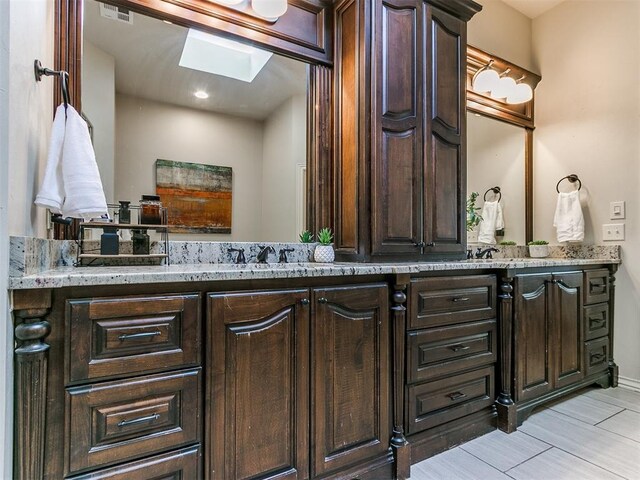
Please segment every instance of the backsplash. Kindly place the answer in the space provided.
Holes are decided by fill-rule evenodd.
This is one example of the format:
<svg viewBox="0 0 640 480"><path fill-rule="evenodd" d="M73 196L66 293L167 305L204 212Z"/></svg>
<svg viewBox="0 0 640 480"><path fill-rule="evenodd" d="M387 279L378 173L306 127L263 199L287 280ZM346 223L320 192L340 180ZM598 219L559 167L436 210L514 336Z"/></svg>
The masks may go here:
<svg viewBox="0 0 640 480"><path fill-rule="evenodd" d="M256 242L212 242L190 241L169 241L169 259L171 264L233 264L237 253L229 252L230 248L243 248L248 263L254 263L261 246L272 245L275 251L268 256L268 263L277 263L280 250L286 248L295 250L287 254L288 263L304 263L313 261L313 251L316 244ZM61 240L53 240L31 237L10 237L10 277L21 277L53 269L57 267L72 266L76 263L78 246L75 241ZM572 245L570 246L549 246L550 258L620 260L620 245ZM498 246L499 252L492 254L495 259L528 258L527 246ZM131 242L120 242L121 253L131 252ZM162 243L152 242L151 253L161 253ZM99 250L99 241L88 241L85 248ZM159 262L141 258L136 264L156 264Z"/></svg>

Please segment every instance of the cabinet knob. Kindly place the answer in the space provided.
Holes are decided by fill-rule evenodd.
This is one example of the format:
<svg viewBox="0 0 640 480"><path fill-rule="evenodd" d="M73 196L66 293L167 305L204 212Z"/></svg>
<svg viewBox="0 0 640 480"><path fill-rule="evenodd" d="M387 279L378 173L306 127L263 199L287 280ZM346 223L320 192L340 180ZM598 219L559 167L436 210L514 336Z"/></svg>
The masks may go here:
<svg viewBox="0 0 640 480"><path fill-rule="evenodd" d="M308 306L310 303L309 299L305 298L304 298L300 300L300 304L303 306Z"/></svg>
<svg viewBox="0 0 640 480"><path fill-rule="evenodd" d="M321 297L318 299L318 303L324 304L328 303L328 300L326 298L322 297Z"/></svg>
<svg viewBox="0 0 640 480"><path fill-rule="evenodd" d="M421 248L422 248L426 245L425 244L424 242L418 242L413 244L416 245L414 246Z"/></svg>
<svg viewBox="0 0 640 480"><path fill-rule="evenodd" d="M429 247L435 247L436 245L436 243L434 242L430 242L426 243L426 246Z"/></svg>

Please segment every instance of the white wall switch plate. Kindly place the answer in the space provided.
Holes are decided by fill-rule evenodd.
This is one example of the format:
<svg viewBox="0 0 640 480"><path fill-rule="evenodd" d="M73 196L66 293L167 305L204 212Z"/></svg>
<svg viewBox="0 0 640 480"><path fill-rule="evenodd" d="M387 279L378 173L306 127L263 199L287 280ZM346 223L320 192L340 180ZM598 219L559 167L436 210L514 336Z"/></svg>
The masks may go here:
<svg viewBox="0 0 640 480"><path fill-rule="evenodd" d="M602 224L603 232L603 241L621 241L625 239L625 223L618 223L616 224Z"/></svg>
<svg viewBox="0 0 640 480"><path fill-rule="evenodd" d="M625 201L616 201L614 202L610 202L610 219L617 220L621 219L625 219Z"/></svg>

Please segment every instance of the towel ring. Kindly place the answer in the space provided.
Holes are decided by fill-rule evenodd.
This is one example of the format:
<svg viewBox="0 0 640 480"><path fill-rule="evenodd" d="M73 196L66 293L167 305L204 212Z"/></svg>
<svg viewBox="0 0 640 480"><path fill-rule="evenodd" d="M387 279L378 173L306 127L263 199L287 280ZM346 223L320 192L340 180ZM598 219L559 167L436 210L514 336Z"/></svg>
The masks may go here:
<svg viewBox="0 0 640 480"><path fill-rule="evenodd" d="M43 67L40 61L36 59L34 62L34 73L36 81L41 81L42 76L57 76L60 78L61 94L62 92L63 103L66 111L70 102L69 93L69 76L68 72L61 70L57 71L47 68Z"/></svg>
<svg viewBox="0 0 640 480"><path fill-rule="evenodd" d="M571 174L562 178L557 182L556 189L557 193L560 193L559 186L562 181L566 179L571 183L575 183L576 181L578 182L578 186L577 191L581 190L581 182L577 175L575 174Z"/></svg>
<svg viewBox="0 0 640 480"><path fill-rule="evenodd" d="M496 187L492 187L486 190L483 197L483 200L486 201L487 194L492 191L495 195L499 196L498 197L497 201L500 202L501 198L501 190L499 186L494 186Z"/></svg>

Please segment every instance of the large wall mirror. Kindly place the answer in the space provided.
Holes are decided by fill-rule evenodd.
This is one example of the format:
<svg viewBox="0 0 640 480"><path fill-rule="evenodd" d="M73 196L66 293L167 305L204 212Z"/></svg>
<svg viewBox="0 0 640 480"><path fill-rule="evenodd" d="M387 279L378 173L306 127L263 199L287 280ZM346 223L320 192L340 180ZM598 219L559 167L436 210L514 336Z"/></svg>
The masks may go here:
<svg viewBox="0 0 640 480"><path fill-rule="evenodd" d="M542 78L538 75L474 47L468 45L467 54L467 193L474 192L480 193L477 204L481 208L484 200L495 201L499 197L504 217L504 226L503 235L496 237L498 241L515 241L519 246L533 239L533 191L532 187L533 161L534 99L518 104L510 104L502 100L493 98L488 94L478 93L472 89L472 80L477 71L492 62L492 68L501 74L505 72L513 78L526 83L534 89ZM475 241L472 233L469 237L470 244ZM501 193L495 194L494 187L499 187Z"/></svg>
<svg viewBox="0 0 640 480"><path fill-rule="evenodd" d="M136 203L145 194L183 194L185 210L210 217L209 228L182 229L171 237L175 239L229 241L296 241L300 231L323 221L317 217L315 179L322 142L313 132L319 129L329 109L314 103L325 83L318 81L330 71L321 64L330 64L330 58L318 48L310 53L297 42L293 48L284 48L277 35L248 35L252 28L262 31L276 28L270 23L244 18L248 28L238 34L237 26L222 25L213 13L235 21L238 15L217 5L208 15L190 15L186 10L179 19L169 2L114 1L108 4L92 0L74 0L75 12L59 12L60 17L75 28L77 58L67 59L75 101L90 124L97 159L108 204L126 200ZM57 31L58 49L69 54L74 35L61 36ZM320 8L308 8L305 12L322 16ZM230 218L230 230L216 222ZM199 179L206 175L214 179L205 185ZM284 29L290 20L281 19Z"/></svg>

